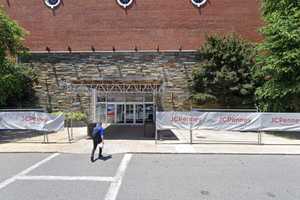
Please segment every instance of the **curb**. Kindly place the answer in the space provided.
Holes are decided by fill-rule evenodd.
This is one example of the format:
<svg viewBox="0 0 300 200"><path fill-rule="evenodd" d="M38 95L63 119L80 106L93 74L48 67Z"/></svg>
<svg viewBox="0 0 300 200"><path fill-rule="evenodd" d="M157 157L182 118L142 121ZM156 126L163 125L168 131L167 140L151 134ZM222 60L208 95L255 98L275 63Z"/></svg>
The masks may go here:
<svg viewBox="0 0 300 200"><path fill-rule="evenodd" d="M5 153L62 153L59 151L0 151L0 154Z"/></svg>
<svg viewBox="0 0 300 200"><path fill-rule="evenodd" d="M300 153L294 153L296 154L290 153L237 153L239 152L235 153L206 153L196 152L190 153L172 152L127 152L124 154L138 154L136 155L143 154L168 154L172 155L173 154L190 155L291 155L300 156Z"/></svg>
<svg viewBox="0 0 300 200"><path fill-rule="evenodd" d="M246 153L233 152L229 153L223 152L218 153L214 152L202 152L204 153L198 152L189 152L185 153L181 152L122 152L120 153L114 153L111 155L122 154L130 154L143 155L141 154L150 155L194 155L257 155L273 156L278 155L286 156L284 155L295 156L300 156L300 153L250 153L252 152ZM50 152L42 151L23 151L25 152L20 151L17 151L13 152L0 152L0 154L19 154L23 153L25 154L32 153L49 154L53 153L70 154L90 154L88 153L76 153L60 151L48 151Z"/></svg>

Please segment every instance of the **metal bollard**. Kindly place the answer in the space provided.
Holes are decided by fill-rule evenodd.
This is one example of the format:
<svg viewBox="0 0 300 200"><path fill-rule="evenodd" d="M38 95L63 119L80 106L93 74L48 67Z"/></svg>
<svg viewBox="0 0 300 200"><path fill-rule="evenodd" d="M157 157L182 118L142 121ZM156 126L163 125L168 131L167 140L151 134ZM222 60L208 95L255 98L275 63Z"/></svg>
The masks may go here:
<svg viewBox="0 0 300 200"><path fill-rule="evenodd" d="M67 127L68 139L69 143L71 143L71 139L69 127Z"/></svg>
<svg viewBox="0 0 300 200"><path fill-rule="evenodd" d="M44 132L44 142L42 143L49 143L48 133L46 132Z"/></svg>
<svg viewBox="0 0 300 200"><path fill-rule="evenodd" d="M157 142L158 138L158 132L156 127L155 129L155 144L157 144L158 140Z"/></svg>
<svg viewBox="0 0 300 200"><path fill-rule="evenodd" d="M261 131L258 131L258 145L262 145L262 135Z"/></svg>
<svg viewBox="0 0 300 200"><path fill-rule="evenodd" d="M193 144L193 140L192 138L193 136L193 132L191 128L190 130L190 144Z"/></svg>

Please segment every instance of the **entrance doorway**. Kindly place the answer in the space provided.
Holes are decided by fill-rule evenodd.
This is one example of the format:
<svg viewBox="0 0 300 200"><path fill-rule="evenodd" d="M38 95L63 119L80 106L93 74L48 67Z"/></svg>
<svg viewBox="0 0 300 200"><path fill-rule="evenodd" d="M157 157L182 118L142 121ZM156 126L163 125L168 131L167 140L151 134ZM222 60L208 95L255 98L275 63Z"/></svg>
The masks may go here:
<svg viewBox="0 0 300 200"><path fill-rule="evenodd" d="M135 93L134 95L130 94L117 94L119 93L111 94L104 94L106 97L103 97L103 93L102 95L100 92L97 97L96 110L96 117L97 121L101 121L102 122L111 124L136 125L143 125L147 121L154 122L155 110L155 104L153 95L151 94ZM104 101L108 99L110 101ZM125 101L130 100L132 101Z"/></svg>
<svg viewBox="0 0 300 200"><path fill-rule="evenodd" d="M155 129L156 102L159 102L160 94L162 93L161 80L156 80L145 77L127 76L128 77L116 78L111 77L107 78L100 78L96 80L72 80L71 89L76 89L76 93L81 92L82 94L90 96L90 101L85 101L85 103L89 103L89 108L88 121L94 125L94 122L101 122L106 124L106 137L110 135L110 138L124 138L141 139L154 137Z"/></svg>
<svg viewBox="0 0 300 200"><path fill-rule="evenodd" d="M112 125L137 125L135 126L143 125L148 126L151 122L153 125L155 121L156 103L159 96L161 81L138 77L128 77L121 79L112 79L114 78L99 80L80 80L72 82L80 87L89 87L89 92L91 96L90 107L89 121L94 122L98 121Z"/></svg>

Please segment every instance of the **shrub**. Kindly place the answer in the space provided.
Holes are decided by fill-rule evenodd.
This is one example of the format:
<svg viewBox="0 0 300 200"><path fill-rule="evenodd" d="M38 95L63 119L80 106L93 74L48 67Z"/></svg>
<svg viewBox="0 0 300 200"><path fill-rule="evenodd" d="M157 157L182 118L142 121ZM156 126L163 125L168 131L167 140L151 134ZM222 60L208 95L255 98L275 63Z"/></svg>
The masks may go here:
<svg viewBox="0 0 300 200"><path fill-rule="evenodd" d="M300 112L300 1L290 0L280 0L276 1L270 0L263 0L263 10L265 25L261 30L264 37L264 42L259 45L258 49L259 53L257 57L257 64L254 71L255 77L261 81L256 91L256 94L260 109L261 111L282 112Z"/></svg>
<svg viewBox="0 0 300 200"><path fill-rule="evenodd" d="M216 104L225 107L254 107L255 101L254 93L255 89L255 82L252 77L251 72L254 62L255 51L253 45L245 41L234 35L233 35L223 37L219 36L208 36L206 39L206 43L202 46L198 52L199 57L201 61L193 70L191 86L192 96L193 100L200 105L205 104Z"/></svg>
<svg viewBox="0 0 300 200"><path fill-rule="evenodd" d="M68 121L72 120L75 121L86 121L87 119L87 115L85 113L81 112L63 112L59 111L61 112L54 112L50 114L57 115L63 114L65 116L65 120Z"/></svg>
<svg viewBox="0 0 300 200"><path fill-rule="evenodd" d="M6 15L0 6L0 107L22 107L34 104L35 100L33 86L35 80L36 82L36 76L32 70L26 66L18 65L15 62L15 56L26 53L26 49L23 45L23 41L26 34L26 31L21 28L16 22L12 20Z"/></svg>

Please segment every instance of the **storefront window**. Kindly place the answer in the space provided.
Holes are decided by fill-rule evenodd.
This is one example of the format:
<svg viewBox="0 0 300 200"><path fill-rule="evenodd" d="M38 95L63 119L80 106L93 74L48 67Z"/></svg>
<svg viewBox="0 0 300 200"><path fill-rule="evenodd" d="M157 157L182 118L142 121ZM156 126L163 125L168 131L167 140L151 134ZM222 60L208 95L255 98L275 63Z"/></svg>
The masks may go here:
<svg viewBox="0 0 300 200"><path fill-rule="evenodd" d="M130 93L126 94L126 102L143 102L143 94L139 93Z"/></svg>
<svg viewBox="0 0 300 200"><path fill-rule="evenodd" d="M124 102L125 100L124 94L122 93L110 93L112 94L108 94L108 102Z"/></svg>
<svg viewBox="0 0 300 200"><path fill-rule="evenodd" d="M98 93L97 96L97 102L106 102L106 93Z"/></svg>
<svg viewBox="0 0 300 200"><path fill-rule="evenodd" d="M145 120L149 122L149 121L152 122L153 122L154 118L154 105L152 104L146 104L145 107Z"/></svg>
<svg viewBox="0 0 300 200"><path fill-rule="evenodd" d="M116 113L115 108L115 104L108 104L107 107L107 123L115 123L115 119Z"/></svg>
<svg viewBox="0 0 300 200"><path fill-rule="evenodd" d="M102 103L100 103L96 105L96 120L99 122L105 123L106 121L106 104Z"/></svg>
<svg viewBox="0 0 300 200"><path fill-rule="evenodd" d="M117 124L144 124L144 122L153 122L155 119L155 104L153 99L154 95L151 93L143 93L139 92L131 93L106 93L98 91L97 93L96 114L96 120L104 123Z"/></svg>
<svg viewBox="0 0 300 200"><path fill-rule="evenodd" d="M153 102L153 94L150 93L146 93L145 96L145 102Z"/></svg>

